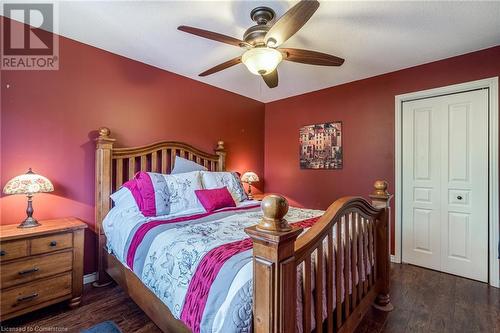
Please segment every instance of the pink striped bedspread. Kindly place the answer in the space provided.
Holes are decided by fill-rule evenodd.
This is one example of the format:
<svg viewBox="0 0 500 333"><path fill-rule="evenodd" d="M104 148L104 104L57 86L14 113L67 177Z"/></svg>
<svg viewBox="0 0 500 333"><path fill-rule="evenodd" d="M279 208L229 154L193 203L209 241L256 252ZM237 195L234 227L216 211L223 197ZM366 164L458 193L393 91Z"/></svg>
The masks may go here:
<svg viewBox="0 0 500 333"><path fill-rule="evenodd" d="M180 319L194 332L238 332L251 330L252 321L252 242L244 232L244 228L258 223L262 215L258 204L210 213L203 213L171 219L148 221L139 224L131 231L122 257L126 259L126 263L149 289L153 291L169 308L174 316ZM293 224L307 229L316 222L323 212L292 207L286 217ZM304 269L302 264L297 269L297 332L303 332L303 279ZM362 267L355 277L355 284L365 280L370 271L369 267ZM313 256L311 273L312 292L315 293L314 279L316 260ZM366 232L361 235L359 245L362 250L368 240ZM323 315L326 319L326 297L324 297ZM326 285L326 269L323 269L323 285ZM349 291L352 291L352 277L349 275ZM341 280L342 294L346 284ZM316 325L312 314L312 328ZM327 253L323 254L326 263ZM364 252L360 251L362 261ZM321 292L326 296L326 289ZM345 239L342 231L343 244ZM333 291L335 295L335 280ZM335 251L339 247L335 244Z"/></svg>

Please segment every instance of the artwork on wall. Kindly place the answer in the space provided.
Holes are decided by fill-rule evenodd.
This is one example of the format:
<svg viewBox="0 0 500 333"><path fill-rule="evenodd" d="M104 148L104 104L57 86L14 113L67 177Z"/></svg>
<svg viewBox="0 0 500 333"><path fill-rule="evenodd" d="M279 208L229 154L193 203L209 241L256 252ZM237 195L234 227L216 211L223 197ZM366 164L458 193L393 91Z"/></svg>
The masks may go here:
<svg viewBox="0 0 500 333"><path fill-rule="evenodd" d="M342 122L330 122L320 124L304 126L300 130L300 165L301 169L342 169L343 163L342 138Z"/></svg>

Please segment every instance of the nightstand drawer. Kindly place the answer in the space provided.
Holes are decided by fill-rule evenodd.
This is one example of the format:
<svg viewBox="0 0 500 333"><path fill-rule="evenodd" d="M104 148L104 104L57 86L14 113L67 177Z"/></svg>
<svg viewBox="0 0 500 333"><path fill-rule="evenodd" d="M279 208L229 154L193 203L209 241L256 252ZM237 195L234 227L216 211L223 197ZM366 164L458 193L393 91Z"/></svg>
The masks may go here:
<svg viewBox="0 0 500 333"><path fill-rule="evenodd" d="M58 274L72 269L73 251L68 251L62 253L52 254L39 257L31 257L24 260L3 264L0 273L0 287L1 289L42 278Z"/></svg>
<svg viewBox="0 0 500 333"><path fill-rule="evenodd" d="M4 242L0 243L0 261L4 261L17 258L23 257L28 255L28 240L19 240L15 241Z"/></svg>
<svg viewBox="0 0 500 333"><path fill-rule="evenodd" d="M71 272L63 275L56 277L33 282L23 285L17 288L2 291L0 298L2 316L26 308L54 299L62 297L71 294L72 280Z"/></svg>
<svg viewBox="0 0 500 333"><path fill-rule="evenodd" d="M73 233L63 233L61 234L57 234L45 237L35 238L31 240L31 255L35 255L59 250L72 247L73 245Z"/></svg>

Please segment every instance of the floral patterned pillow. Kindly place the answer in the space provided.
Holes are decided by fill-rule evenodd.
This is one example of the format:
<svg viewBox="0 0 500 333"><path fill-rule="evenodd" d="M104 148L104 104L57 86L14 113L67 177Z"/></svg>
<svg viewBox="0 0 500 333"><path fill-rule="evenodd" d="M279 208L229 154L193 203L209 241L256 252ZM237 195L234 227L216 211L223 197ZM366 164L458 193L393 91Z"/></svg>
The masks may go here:
<svg viewBox="0 0 500 333"><path fill-rule="evenodd" d="M202 189L201 176L199 171L175 175L169 175L157 173L145 172L138 172L133 179L127 182L123 185L131 194L136 205L144 216L149 217L173 214L189 210L204 210L194 191Z"/></svg>
<svg viewBox="0 0 500 333"><path fill-rule="evenodd" d="M178 213L183 211L196 209L203 210L203 208L198 199L195 193L196 190L202 189L201 175L200 171L191 172L178 174L162 175L165 179L169 194L168 203L169 201L170 214Z"/></svg>
<svg viewBox="0 0 500 333"><path fill-rule="evenodd" d="M201 175L202 175L203 187L206 189L214 189L216 188L227 187L233 198L236 202L240 202L247 199L246 193L240 180L240 178L236 172L203 172L202 170Z"/></svg>
<svg viewBox="0 0 500 333"><path fill-rule="evenodd" d="M168 188L164 179L161 174L142 172L137 172L133 179L132 179L123 184L122 188L117 192L112 195L112 199L118 204L120 197L120 192L123 189L127 189L141 212L146 217L165 215L169 214L170 210L168 199L169 195Z"/></svg>

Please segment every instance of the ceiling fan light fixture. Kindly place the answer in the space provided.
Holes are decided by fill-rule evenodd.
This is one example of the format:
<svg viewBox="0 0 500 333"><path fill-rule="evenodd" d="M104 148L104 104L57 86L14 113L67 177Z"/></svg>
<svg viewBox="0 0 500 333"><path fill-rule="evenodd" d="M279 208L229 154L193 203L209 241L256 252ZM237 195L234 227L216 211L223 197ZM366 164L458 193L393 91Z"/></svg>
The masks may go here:
<svg viewBox="0 0 500 333"><path fill-rule="evenodd" d="M242 61L251 73L257 75L266 75L274 71L283 58L281 53L275 49L267 47L258 47L247 50L242 57Z"/></svg>

